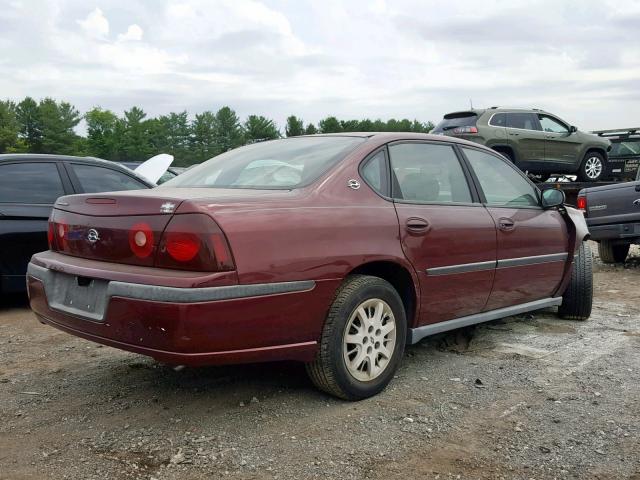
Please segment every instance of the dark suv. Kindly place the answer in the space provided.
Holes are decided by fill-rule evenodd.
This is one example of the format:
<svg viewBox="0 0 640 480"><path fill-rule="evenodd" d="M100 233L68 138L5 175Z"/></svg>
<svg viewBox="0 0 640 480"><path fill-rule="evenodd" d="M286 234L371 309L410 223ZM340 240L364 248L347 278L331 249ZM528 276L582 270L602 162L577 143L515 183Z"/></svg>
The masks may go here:
<svg viewBox="0 0 640 480"><path fill-rule="evenodd" d="M553 114L537 109L510 109L493 107L485 110L470 110L446 114L444 118L432 133L459 137L485 145L501 153L515 163L521 170L537 175L544 180L553 174L576 174L581 181L601 181L608 175L608 153L611 149L611 142L607 139L583 132Z"/></svg>
<svg viewBox="0 0 640 480"><path fill-rule="evenodd" d="M47 222L54 203L59 196L77 193L94 193L121 190L148 189L156 186L128 169L113 162L94 158L38 154L1 154L0 159L0 294L25 291L25 276L28 262L33 254L47 249Z"/></svg>

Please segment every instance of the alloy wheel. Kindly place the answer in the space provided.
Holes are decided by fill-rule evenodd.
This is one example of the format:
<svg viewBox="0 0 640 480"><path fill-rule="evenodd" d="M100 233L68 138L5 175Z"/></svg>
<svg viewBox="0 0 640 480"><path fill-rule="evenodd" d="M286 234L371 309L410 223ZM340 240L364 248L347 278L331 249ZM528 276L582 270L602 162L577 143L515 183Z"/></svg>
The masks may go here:
<svg viewBox="0 0 640 480"><path fill-rule="evenodd" d="M595 179L599 177L601 173L603 168L602 161L598 156L592 156L587 159L585 163L585 167L584 168L586 176L591 179Z"/></svg>
<svg viewBox="0 0 640 480"><path fill-rule="evenodd" d="M376 298L364 301L355 309L346 325L343 337L343 356L348 372L357 380L365 382L373 380L383 373L389 364L394 352L396 340L396 320L390 307L385 301Z"/></svg>

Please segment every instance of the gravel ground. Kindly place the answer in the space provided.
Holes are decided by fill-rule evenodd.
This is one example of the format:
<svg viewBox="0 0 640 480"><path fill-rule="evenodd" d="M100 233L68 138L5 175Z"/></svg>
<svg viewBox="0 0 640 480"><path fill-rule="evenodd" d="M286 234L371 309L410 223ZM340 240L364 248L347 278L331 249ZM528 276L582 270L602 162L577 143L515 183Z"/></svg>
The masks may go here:
<svg viewBox="0 0 640 480"><path fill-rule="evenodd" d="M312 387L300 365L289 363L175 370L143 357L86 342L38 323L20 299L6 300L0 311L0 479L204 479L215 478L276 479L294 478L377 479L640 479L640 250L636 248L625 266L605 266L596 260L594 313L589 322L560 321L551 310L501 320L431 338L409 348L404 363L389 388L377 397L356 403L346 403L321 394Z"/></svg>

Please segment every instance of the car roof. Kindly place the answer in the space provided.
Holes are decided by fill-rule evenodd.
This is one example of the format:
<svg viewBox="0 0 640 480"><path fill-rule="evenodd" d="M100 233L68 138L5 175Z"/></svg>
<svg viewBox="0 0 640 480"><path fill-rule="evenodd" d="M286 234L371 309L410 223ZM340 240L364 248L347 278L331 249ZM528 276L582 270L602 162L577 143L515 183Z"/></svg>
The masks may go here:
<svg viewBox="0 0 640 480"><path fill-rule="evenodd" d="M494 106L486 109L472 109L450 112L445 114L444 117L445 118L456 115L473 114L480 116L486 113L511 112L516 113L541 113L553 115L549 112L536 108L522 108L514 107L514 108Z"/></svg>
<svg viewBox="0 0 640 480"><path fill-rule="evenodd" d="M0 163L6 162L25 161L36 161L41 160L65 162L72 162L95 165L104 166L124 172L130 175L133 173L136 178L152 188L155 185L142 176L123 166L118 163L95 157L85 157L66 155L26 153L14 154L0 154Z"/></svg>

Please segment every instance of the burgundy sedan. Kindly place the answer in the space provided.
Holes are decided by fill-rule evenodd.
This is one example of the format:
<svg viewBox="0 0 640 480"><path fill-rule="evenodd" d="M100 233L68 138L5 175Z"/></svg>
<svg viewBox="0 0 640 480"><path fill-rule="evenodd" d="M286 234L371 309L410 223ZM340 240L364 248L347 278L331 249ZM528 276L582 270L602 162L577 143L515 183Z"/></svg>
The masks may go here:
<svg viewBox="0 0 640 480"><path fill-rule="evenodd" d="M224 153L149 191L63 196L56 203L49 224L50 250L33 256L27 272L31 306L41 321L86 339L149 356L171 364L197 365L280 360L305 361L310 378L320 389L345 399L360 399L379 393L393 377L406 347L428 335L554 305L563 317L585 320L591 313L591 255L582 242L588 236L582 213L563 205L563 194L556 190L541 191L507 160L490 149L456 138L416 134L381 134L366 133L297 137L255 144Z"/></svg>

